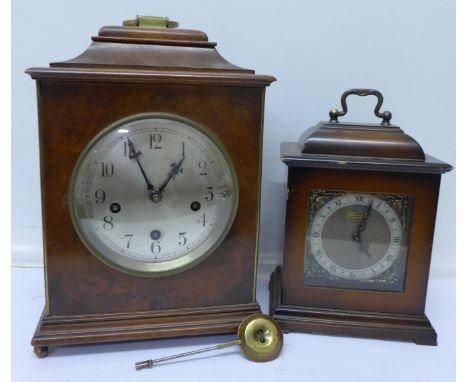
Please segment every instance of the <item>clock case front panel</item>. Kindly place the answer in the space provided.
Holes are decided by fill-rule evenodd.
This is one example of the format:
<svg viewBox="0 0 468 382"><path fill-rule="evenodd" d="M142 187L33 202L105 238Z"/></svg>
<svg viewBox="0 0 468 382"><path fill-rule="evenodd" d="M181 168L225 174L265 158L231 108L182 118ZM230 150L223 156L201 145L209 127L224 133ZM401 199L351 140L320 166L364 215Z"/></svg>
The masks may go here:
<svg viewBox="0 0 468 382"><path fill-rule="evenodd" d="M113 44L115 39L126 40L121 37L112 37L105 45L100 41L115 29L120 33L127 33L128 28L111 27L102 29L89 50L83 55L67 63L52 64L50 68L33 68L28 71L37 82L38 98L46 297L46 306L32 342L36 349L46 346L212 333L235 332L243 317L261 310L255 298L261 171L263 109L265 86L275 79L269 76L259 76L224 61L209 42L186 41L189 37L198 40L201 32L180 30L171 32L146 30L152 46L136 45L134 41ZM72 171L79 156L89 141L111 123L128 116L147 112L170 113L190 119L210 130L224 145L238 175L239 187L239 204L234 223L225 240L209 257L195 267L173 275L161 277L134 276L111 268L99 260L88 251L73 228L67 203L67 192ZM155 58L168 59L168 55L157 56L158 50L168 50L168 42L156 40L162 35L167 39L172 38L184 40L175 44L175 55L180 54L179 63L186 64L198 45L203 54L194 65L209 66L206 54L218 59L217 74L199 69L181 73L174 69L164 71L132 70L122 63L134 60L133 66L142 63L150 50ZM121 67L110 70L106 65L81 63L95 60L100 48L104 59L122 51ZM143 52L141 56L132 56L139 48ZM138 28L129 28L139 36Z"/></svg>
<svg viewBox="0 0 468 382"><path fill-rule="evenodd" d="M324 157L308 161L301 156L296 143L285 143L282 147L282 159L288 166L288 193L283 264L272 273L270 281L270 315L277 320L284 330L388 339L409 340L421 344L436 345L437 335L425 314L425 303L441 173L450 170L449 166L429 156L425 165L385 160L376 163L342 160ZM304 282L304 246L306 242L309 192L314 189L366 193L410 195L414 198L405 283L404 292L396 292L318 287L307 286Z"/></svg>

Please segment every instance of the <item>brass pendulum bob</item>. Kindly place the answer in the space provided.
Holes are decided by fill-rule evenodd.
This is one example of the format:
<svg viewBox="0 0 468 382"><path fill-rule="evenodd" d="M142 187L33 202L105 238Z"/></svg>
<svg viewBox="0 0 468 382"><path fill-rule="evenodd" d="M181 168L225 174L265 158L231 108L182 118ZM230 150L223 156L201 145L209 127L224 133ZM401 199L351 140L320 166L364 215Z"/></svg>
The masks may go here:
<svg viewBox="0 0 468 382"><path fill-rule="evenodd" d="M220 344L213 346L157 359L152 359L135 363L136 369L149 368L158 363L214 350L227 348L232 346L239 345L247 358L256 362L266 362L275 359L279 354L283 345L283 337L282 332L278 324L270 317L266 315L257 313L246 317L241 323L237 332L237 340Z"/></svg>

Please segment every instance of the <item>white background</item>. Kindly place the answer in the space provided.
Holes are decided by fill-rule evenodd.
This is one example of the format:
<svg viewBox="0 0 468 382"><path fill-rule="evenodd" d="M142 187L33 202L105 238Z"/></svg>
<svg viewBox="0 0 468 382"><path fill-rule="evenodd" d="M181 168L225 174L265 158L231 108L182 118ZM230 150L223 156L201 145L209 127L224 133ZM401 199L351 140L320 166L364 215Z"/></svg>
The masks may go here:
<svg viewBox="0 0 468 382"><path fill-rule="evenodd" d="M393 112L393 121L419 142L428 153L455 166L455 5L453 1L439 0L391 0L263 1L150 1L84 0L73 2L55 0L41 1L14 0L12 7L12 263L19 266L42 265L41 223L36 98L34 82L23 72L30 66L47 66L49 62L69 59L83 52L90 43L90 38L102 25L119 25L122 20L132 18L137 14L168 16L178 21L181 28L200 29L207 33L211 41L218 42L218 51L229 61L240 66L255 69L257 73L274 75L278 79L266 92L263 167L263 182L260 261L266 265L280 262L284 220L284 187L286 179L286 168L279 159L279 144L284 141L296 141L304 130L320 120L326 120L330 107L339 107L341 93L348 88L365 87L379 89L385 97L383 108ZM442 180L430 280L455 276L455 170L443 176ZM349 114L343 120L350 121L373 122L374 97L349 97ZM455 314L453 305L445 314ZM44 286L36 285L38 292Z"/></svg>
<svg viewBox="0 0 468 382"><path fill-rule="evenodd" d="M41 225L36 98L34 82L23 71L30 66L47 66L49 62L70 59L86 49L92 37L102 25L115 25L138 14L168 16L180 22L180 28L201 29L207 33L211 41L218 41L218 50L228 60L237 65L255 69L257 73L274 75L278 80L267 89L265 115L261 241L263 260L268 261L267 256L279 257L281 252L284 220L286 168L279 159L279 144L284 141L296 141L305 129L321 120L327 119L329 108L340 107L340 96L347 88L364 87L379 89L384 95L384 110L393 111L393 121L419 142L428 153L455 166L455 6L453 1L437 0L406 0L374 1L370 0L284 1L149 1L135 0L131 2L111 0L69 2L60 0L37 1L15 0L12 4L12 243L14 264L41 264L40 229ZM440 256L434 256L432 272L454 275L455 253L455 171L443 176L434 245L441 248ZM373 112L375 97L350 97L348 121L376 122Z"/></svg>

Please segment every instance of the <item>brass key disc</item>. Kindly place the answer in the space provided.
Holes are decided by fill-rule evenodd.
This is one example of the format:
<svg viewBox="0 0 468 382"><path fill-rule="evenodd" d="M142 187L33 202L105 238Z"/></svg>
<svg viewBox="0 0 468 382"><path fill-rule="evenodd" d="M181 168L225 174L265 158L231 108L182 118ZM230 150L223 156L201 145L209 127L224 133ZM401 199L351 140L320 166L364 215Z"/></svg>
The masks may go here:
<svg viewBox="0 0 468 382"><path fill-rule="evenodd" d="M242 321L238 329L237 335L240 342L240 347L248 359L258 362L266 362L275 359L281 351L283 344L283 336L280 326L270 317L263 314L252 314Z"/></svg>

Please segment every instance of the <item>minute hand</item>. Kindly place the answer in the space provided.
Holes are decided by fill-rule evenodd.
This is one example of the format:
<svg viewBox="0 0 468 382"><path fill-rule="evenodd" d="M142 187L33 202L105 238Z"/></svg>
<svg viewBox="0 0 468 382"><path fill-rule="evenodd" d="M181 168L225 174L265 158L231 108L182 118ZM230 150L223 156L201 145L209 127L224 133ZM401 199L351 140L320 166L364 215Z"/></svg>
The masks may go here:
<svg viewBox="0 0 468 382"><path fill-rule="evenodd" d="M127 137L129 149L129 159L135 159L139 167L142 174L147 185L147 189L151 191L154 191L154 187L150 182L138 158L141 154L141 151L137 151L132 141Z"/></svg>
<svg viewBox="0 0 468 382"><path fill-rule="evenodd" d="M355 232L352 233L352 237L353 241L361 242L361 236L360 238L361 233L365 230L367 225L367 221L371 213L372 205L373 205L373 201L371 201L359 224Z"/></svg>

